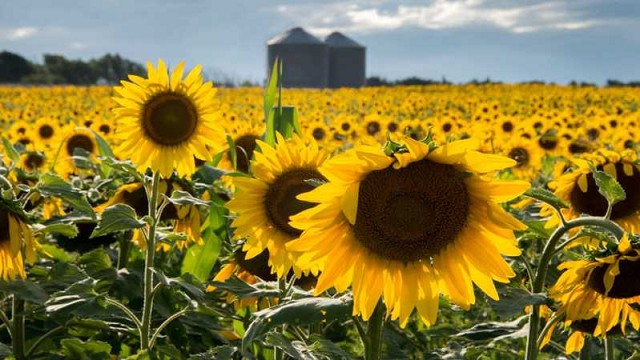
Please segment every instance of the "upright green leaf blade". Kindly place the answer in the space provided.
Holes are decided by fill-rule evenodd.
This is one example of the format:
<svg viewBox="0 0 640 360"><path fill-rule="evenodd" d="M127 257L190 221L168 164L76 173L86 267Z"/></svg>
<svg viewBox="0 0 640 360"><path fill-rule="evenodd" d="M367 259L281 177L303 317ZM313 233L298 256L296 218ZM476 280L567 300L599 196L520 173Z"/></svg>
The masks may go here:
<svg viewBox="0 0 640 360"><path fill-rule="evenodd" d="M2 139L3 145L5 152L5 153L16 165L19 161L20 156L16 149L15 148L6 137L3 136Z"/></svg>
<svg viewBox="0 0 640 360"><path fill-rule="evenodd" d="M219 256L222 243L222 239L212 232L208 237L204 238L204 245L192 245L187 251L184 257L181 270L181 274L190 273L202 282L208 280L209 275Z"/></svg>

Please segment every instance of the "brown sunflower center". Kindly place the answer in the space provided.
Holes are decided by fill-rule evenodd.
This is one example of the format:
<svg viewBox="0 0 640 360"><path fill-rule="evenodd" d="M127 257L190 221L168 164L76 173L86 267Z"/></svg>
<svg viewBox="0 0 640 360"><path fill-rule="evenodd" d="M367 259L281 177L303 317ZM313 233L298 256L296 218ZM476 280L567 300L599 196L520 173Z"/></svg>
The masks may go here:
<svg viewBox="0 0 640 360"><path fill-rule="evenodd" d="M39 133L40 138L44 139L48 139L52 137L54 133L54 130L52 126L45 124L41 126L40 126L38 130L38 135Z"/></svg>
<svg viewBox="0 0 640 360"><path fill-rule="evenodd" d="M289 225L290 217L314 206L314 203L298 200L296 196L314 189L314 187L306 182L306 180L317 179L326 180L317 170L306 168L299 168L287 171L281 175L270 185L264 198L267 216L277 229L285 233L294 237L298 237L301 233L301 231Z"/></svg>
<svg viewBox="0 0 640 360"><path fill-rule="evenodd" d="M620 273L616 276L612 287L607 296L611 298L616 298L621 299L633 297L640 295L640 278L638 275L640 272L640 261L620 260L619 263L619 267ZM588 284L590 288L600 294L605 295L604 277L607 267L603 265L594 269L591 273Z"/></svg>
<svg viewBox="0 0 640 360"><path fill-rule="evenodd" d="M466 224L469 212L469 196L460 172L450 165L436 163L425 159L398 170L391 168L370 172L360 184L356 222L353 228L357 240L368 249L385 259L407 262L430 258L436 255L449 244L455 240Z"/></svg>
<svg viewBox="0 0 640 360"><path fill-rule="evenodd" d="M313 135L314 139L319 141L324 139L326 135L326 133L324 129L320 128L315 128L312 132L312 137Z"/></svg>
<svg viewBox="0 0 640 360"><path fill-rule="evenodd" d="M585 320L573 320L570 326L572 330L588 333L592 333L594 332L598 322L598 318L593 318ZM618 324L608 331L607 332L608 335L617 335L622 333L621 329L619 324Z"/></svg>
<svg viewBox="0 0 640 360"><path fill-rule="evenodd" d="M266 249L256 256L250 259L245 258L247 253L240 247L234 253L234 258L239 267L245 271L266 281L274 281L277 279L275 274L272 274L268 263L269 257L269 253Z"/></svg>
<svg viewBox="0 0 640 360"><path fill-rule="evenodd" d="M529 154L527 150L521 147L515 147L509 152L508 157L509 157L517 162L516 168L517 167L521 167L527 165L529 162L530 158Z"/></svg>
<svg viewBox="0 0 640 360"><path fill-rule="evenodd" d="M367 133L372 136L380 132L381 128L380 124L376 121L371 121L367 124L366 129Z"/></svg>
<svg viewBox="0 0 640 360"><path fill-rule="evenodd" d="M27 169L28 170L32 170L39 169L44 163L44 156L38 153L33 152L29 152L24 161L24 164Z"/></svg>
<svg viewBox="0 0 640 360"><path fill-rule="evenodd" d="M555 149L558 143L558 138L552 135L545 135L540 138L538 142L541 148L542 148L546 150L551 150Z"/></svg>
<svg viewBox="0 0 640 360"><path fill-rule="evenodd" d="M0 245L6 244L6 243L10 242L9 223L9 216L8 212L2 209L0 209Z"/></svg>
<svg viewBox="0 0 640 360"><path fill-rule="evenodd" d="M502 123L502 128L504 132L510 132L512 131L514 127L512 122L508 121L506 121Z"/></svg>
<svg viewBox="0 0 640 360"><path fill-rule="evenodd" d="M105 124L103 124L99 126L99 131L106 135L108 135L109 134L111 130L109 125Z"/></svg>
<svg viewBox="0 0 640 360"><path fill-rule="evenodd" d="M185 96L174 93L161 93L150 99L144 106L142 120L142 126L146 136L157 144L168 146L178 145L188 140L195 132L198 122L198 117L197 110L191 100Z"/></svg>
<svg viewBox="0 0 640 360"><path fill-rule="evenodd" d="M251 134L247 134L241 136L234 140L236 148L236 164L237 170L245 173L249 173L249 168L250 162L253 156L253 153L256 147L256 140L260 139L259 137Z"/></svg>
<svg viewBox="0 0 640 360"><path fill-rule="evenodd" d="M94 153L94 144L91 138L87 135L79 133L80 134L75 134L70 137L67 142L66 147L67 155L72 156L76 148L81 148L86 151L90 153Z"/></svg>
<svg viewBox="0 0 640 360"><path fill-rule="evenodd" d="M626 199L615 204L612 209L611 218L613 220L620 219L633 214L640 210L640 172L634 165L632 175L628 176L623 172L623 163L616 163L615 166L618 182L626 192ZM579 213L584 213L596 216L605 216L608 205L606 199L599 193L592 174L590 173L586 175L587 179L587 192L582 192L579 186L575 185L570 194L570 202L574 209ZM602 171L602 165L597 168Z"/></svg>
<svg viewBox="0 0 640 360"><path fill-rule="evenodd" d="M585 142L580 140L576 140L570 144L568 149L570 153L574 154L578 154L588 152L590 147L589 148L589 144Z"/></svg>

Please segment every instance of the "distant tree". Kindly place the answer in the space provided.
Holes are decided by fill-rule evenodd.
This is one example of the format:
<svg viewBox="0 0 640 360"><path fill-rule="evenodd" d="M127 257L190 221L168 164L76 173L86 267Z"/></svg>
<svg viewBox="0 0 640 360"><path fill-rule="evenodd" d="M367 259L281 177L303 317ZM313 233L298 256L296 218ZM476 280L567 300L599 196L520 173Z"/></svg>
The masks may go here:
<svg viewBox="0 0 640 360"><path fill-rule="evenodd" d="M374 86L372 87L379 86L390 86L393 84L392 83L383 78L382 78L378 76L371 76L373 77L368 77L366 80L366 86Z"/></svg>
<svg viewBox="0 0 640 360"><path fill-rule="evenodd" d="M118 54L107 54L100 58L91 60L89 65L97 78L109 84L117 84L120 80L127 79L129 74L140 75L144 75L146 71L142 65L132 61L123 58Z"/></svg>
<svg viewBox="0 0 640 360"><path fill-rule="evenodd" d="M34 67L28 60L21 56L7 51L2 51L0 54L0 83L15 83L20 82L21 78L34 72Z"/></svg>
<svg viewBox="0 0 640 360"><path fill-rule="evenodd" d="M428 79L424 79L417 77L413 76L408 78L402 79L394 82L395 85L428 85L439 84L439 82L437 81L432 80Z"/></svg>

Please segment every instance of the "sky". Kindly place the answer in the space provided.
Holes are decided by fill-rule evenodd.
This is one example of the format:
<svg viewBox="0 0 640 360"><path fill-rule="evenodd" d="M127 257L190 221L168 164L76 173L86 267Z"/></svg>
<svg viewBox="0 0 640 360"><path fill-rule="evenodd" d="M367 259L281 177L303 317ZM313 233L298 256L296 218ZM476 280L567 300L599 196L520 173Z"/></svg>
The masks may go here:
<svg viewBox="0 0 640 360"><path fill-rule="evenodd" d="M367 47L367 76L379 76L392 80L415 76L429 79L465 82L473 79L512 82L539 80L563 84L574 80L604 84L608 78L624 81L640 80L640 0L555 0L551 1L489 0L412 0L400 1L372 0L368 1L250 0L2 0L0 4L0 49L18 53L35 62L42 62L43 53L60 54L72 59L92 59L112 52L138 62L155 61L160 57L174 65L185 59L188 68L201 63L210 78L262 82L266 75L266 40L293 27L300 26L321 39L333 31L340 31Z"/></svg>

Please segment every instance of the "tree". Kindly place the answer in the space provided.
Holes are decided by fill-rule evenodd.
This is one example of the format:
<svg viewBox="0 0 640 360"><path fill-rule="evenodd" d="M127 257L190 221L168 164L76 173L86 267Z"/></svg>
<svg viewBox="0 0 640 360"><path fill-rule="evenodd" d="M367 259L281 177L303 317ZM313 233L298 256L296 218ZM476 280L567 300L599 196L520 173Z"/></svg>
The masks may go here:
<svg viewBox="0 0 640 360"><path fill-rule="evenodd" d="M34 67L28 60L21 56L7 51L2 51L0 54L0 83L15 83L20 82L21 78L34 72Z"/></svg>

